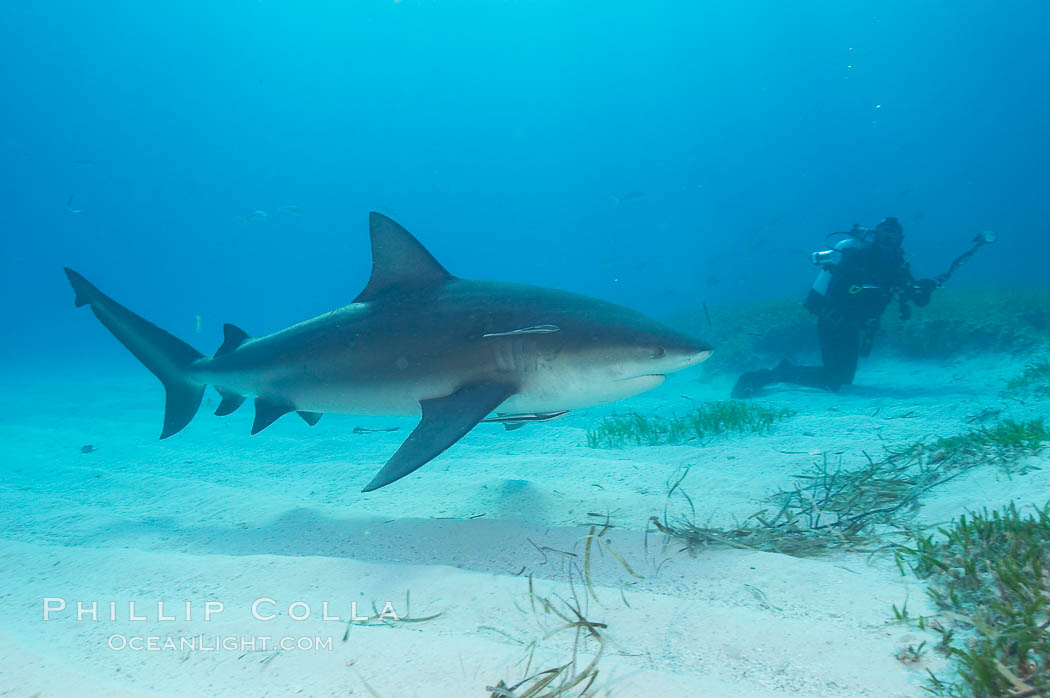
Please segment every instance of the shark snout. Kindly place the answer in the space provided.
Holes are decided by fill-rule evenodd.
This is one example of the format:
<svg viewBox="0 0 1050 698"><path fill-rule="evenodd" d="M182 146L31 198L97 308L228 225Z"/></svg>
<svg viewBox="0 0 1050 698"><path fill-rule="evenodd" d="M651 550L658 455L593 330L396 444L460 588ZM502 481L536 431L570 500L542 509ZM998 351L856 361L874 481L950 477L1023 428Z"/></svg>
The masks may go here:
<svg viewBox="0 0 1050 698"><path fill-rule="evenodd" d="M667 373L677 371L700 363L709 358L713 351L711 347L699 341L685 341L675 343L669 346L660 347L654 355L661 367L661 373Z"/></svg>
<svg viewBox="0 0 1050 698"><path fill-rule="evenodd" d="M702 362L708 359L713 354L713 349L704 345L700 345L688 356L686 365L691 366Z"/></svg>
<svg viewBox="0 0 1050 698"><path fill-rule="evenodd" d="M659 378L661 383L665 375L686 369L707 359L713 352L712 348L700 342L680 342L672 343L668 342L663 345L651 347L644 358L623 365L622 370L627 374L618 379L622 381L640 378Z"/></svg>

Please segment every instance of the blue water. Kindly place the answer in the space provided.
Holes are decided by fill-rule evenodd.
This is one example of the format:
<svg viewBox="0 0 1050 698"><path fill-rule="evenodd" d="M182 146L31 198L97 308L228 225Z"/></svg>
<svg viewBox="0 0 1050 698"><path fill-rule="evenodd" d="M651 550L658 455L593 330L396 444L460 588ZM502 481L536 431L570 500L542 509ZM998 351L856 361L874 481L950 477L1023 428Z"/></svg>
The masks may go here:
<svg viewBox="0 0 1050 698"><path fill-rule="evenodd" d="M346 302L364 285L369 266L366 213L380 208L415 232L453 272L468 277L516 280L580 291L662 314L741 298L801 296L813 272L804 257L829 232L896 214L906 224L906 245L918 274L938 273L979 229L996 229L1003 241L958 273L958 285L1043 279L1050 203L1045 195L1050 158L1042 35L1050 10L1038 2L731 3L404 2L22 3L5 6L0 27L0 143L1 291L7 299L3 353L62 359L74 317L61 266L71 266L159 324L185 336L202 317L202 351L218 345L221 322L234 322L260 334ZM77 340L108 351L110 339L97 332Z"/></svg>
<svg viewBox="0 0 1050 698"><path fill-rule="evenodd" d="M1044 419L1045 394L1003 392L1031 357L1024 351L920 362L877 354L842 395L788 388L769 397L793 415L771 433L627 450L587 448L586 431L615 409L666 415L728 396L735 376L709 368L685 370L646 395L513 432L485 423L417 473L371 496L359 492L414 427L415 419L329 415L313 429L289 415L253 438L250 405L223 420L205 415L219 404L209 388L199 417L176 437L158 442L164 404L160 385L74 299L62 267L75 268L113 298L208 354L220 346L223 322L264 335L350 302L370 278L368 212L379 211L407 227L453 275L559 288L621 303L664 319L764 299L802 300L816 272L808 259L830 233L899 216L911 267L919 278L937 275L985 229L1000 235L954 274L952 288L1045 286L1050 242L1050 141L1046 41L1050 5L1038 0L673 1L455 0L217 0L61 2L6 2L0 10L0 391L7 399L0 425L0 689L42 695L360 695L409 696L489 695L484 686L520 674L519 652L506 637L543 637L523 617L526 576L567 598L583 588L564 584L587 530L599 553L593 579L618 642L603 666L637 681L625 696L920 695L926 669L948 671L939 655L907 668L894 658L915 629L888 625L894 603L923 612L923 585L859 554L817 561L718 547L694 556L659 547L648 517L667 513L667 488L679 468L692 468L689 506L701 523L743 521L822 457L853 468L878 451L974 429L994 418ZM420 613L449 612L418 631L354 627L354 640L323 656L137 655L105 649L107 633L165 631L165 625L41 623L41 598L223 600L242 612L255 598L330 600L408 598ZM969 508L1045 501L1050 472L1045 455L1031 458L1032 472L1004 479L991 467L924 502L922 525L941 524ZM627 574L592 534L608 514L617 548L641 574ZM343 626L297 625L284 616L280 632L343 634ZM230 612L229 633L259 633L267 628ZM177 632L216 632L198 619Z"/></svg>

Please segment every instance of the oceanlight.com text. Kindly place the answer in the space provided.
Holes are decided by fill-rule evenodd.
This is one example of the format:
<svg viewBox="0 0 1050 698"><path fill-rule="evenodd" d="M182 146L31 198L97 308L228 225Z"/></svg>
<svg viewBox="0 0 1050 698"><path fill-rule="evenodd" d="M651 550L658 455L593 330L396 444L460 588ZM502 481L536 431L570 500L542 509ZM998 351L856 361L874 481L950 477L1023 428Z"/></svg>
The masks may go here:
<svg viewBox="0 0 1050 698"><path fill-rule="evenodd" d="M152 652L174 651L179 652L223 652L312 651L333 651L333 637L287 636L280 637L266 636L225 636L195 635L184 636L178 635L146 636L115 634L109 636L107 643L108 648L115 651Z"/></svg>

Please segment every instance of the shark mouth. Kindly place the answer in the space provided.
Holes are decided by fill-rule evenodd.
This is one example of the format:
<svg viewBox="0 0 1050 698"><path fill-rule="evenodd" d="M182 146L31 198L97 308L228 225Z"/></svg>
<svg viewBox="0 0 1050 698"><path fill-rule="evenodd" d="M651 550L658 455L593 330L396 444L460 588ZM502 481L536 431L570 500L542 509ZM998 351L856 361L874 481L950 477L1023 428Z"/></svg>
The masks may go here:
<svg viewBox="0 0 1050 698"><path fill-rule="evenodd" d="M637 394L662 385L666 380L666 374L646 374L629 378L620 379L614 382L630 391L628 394Z"/></svg>

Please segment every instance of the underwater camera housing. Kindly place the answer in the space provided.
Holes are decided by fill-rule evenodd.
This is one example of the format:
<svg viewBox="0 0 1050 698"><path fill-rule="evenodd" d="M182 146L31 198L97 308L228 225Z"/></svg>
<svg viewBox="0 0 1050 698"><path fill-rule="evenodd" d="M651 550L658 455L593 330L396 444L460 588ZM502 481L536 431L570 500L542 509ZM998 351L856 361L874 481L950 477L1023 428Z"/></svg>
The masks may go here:
<svg viewBox="0 0 1050 698"><path fill-rule="evenodd" d="M812 253L810 258L812 263L819 266L829 264L837 264L841 261L842 255L840 251L833 249L829 249Z"/></svg>
<svg viewBox="0 0 1050 698"><path fill-rule="evenodd" d="M864 247L870 245L874 238L874 230L855 223L849 232L845 231L830 233L826 238L827 242L834 236L845 236L829 248L821 251L814 252L810 255L810 259L813 264L818 266L837 265L842 261L842 250L855 247Z"/></svg>

